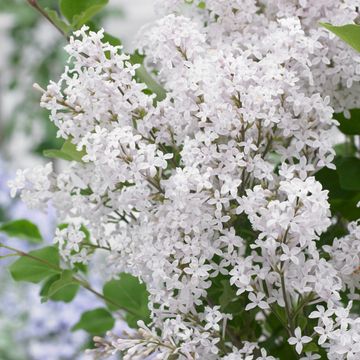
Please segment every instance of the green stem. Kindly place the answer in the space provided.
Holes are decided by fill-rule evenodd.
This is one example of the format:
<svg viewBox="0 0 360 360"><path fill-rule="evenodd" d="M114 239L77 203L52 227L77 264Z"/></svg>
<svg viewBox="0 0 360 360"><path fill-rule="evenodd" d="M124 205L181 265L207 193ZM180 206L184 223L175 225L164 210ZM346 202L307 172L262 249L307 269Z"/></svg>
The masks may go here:
<svg viewBox="0 0 360 360"><path fill-rule="evenodd" d="M37 0L27 0L27 1L31 7L32 7L36 10L50 22L61 34L62 35L68 40L68 36L67 35L62 29L58 27L48 15L39 5L37 2Z"/></svg>
<svg viewBox="0 0 360 360"><path fill-rule="evenodd" d="M62 272L62 269L55 265L45 260L32 255L28 253L24 252L20 250L4 244L2 243L0 243L0 247L6 248L7 249L16 253L15 255L26 257L38 262L39 262L54 270L58 272Z"/></svg>
<svg viewBox="0 0 360 360"><path fill-rule="evenodd" d="M18 256L18 254L6 254L8 255L0 256L0 259L2 259L10 257Z"/></svg>
<svg viewBox="0 0 360 360"><path fill-rule="evenodd" d="M105 247L93 244L88 244L85 243L81 245L84 246L90 247L95 249L104 250L111 251L111 248L110 247L106 247L105 245Z"/></svg>
<svg viewBox="0 0 360 360"><path fill-rule="evenodd" d="M269 304L270 308L272 312L283 326L289 334L291 334L290 330L288 326L289 325L285 323L281 317L277 312L273 305L271 304ZM264 289L267 297L269 297L269 291L266 282L263 282L264 286ZM279 272L277 268L276 271L278 271Z"/></svg>
<svg viewBox="0 0 360 360"><path fill-rule="evenodd" d="M291 333L289 328L287 324L285 323L277 312L272 305L273 304L269 304L270 308L272 312L276 317L282 325L289 333L289 334Z"/></svg>
<svg viewBox="0 0 360 360"><path fill-rule="evenodd" d="M297 307L298 308L294 309L293 314L292 312L291 317L294 321L296 318L302 310L313 298L314 294L312 293L311 293L301 301L300 302Z"/></svg>
<svg viewBox="0 0 360 360"><path fill-rule="evenodd" d="M291 336L295 335L294 334L294 328L292 319L290 306L287 295L286 291L285 278L283 273L281 271L280 275L281 281L281 286L283 298L284 298L286 315L287 315L288 325L290 332Z"/></svg>

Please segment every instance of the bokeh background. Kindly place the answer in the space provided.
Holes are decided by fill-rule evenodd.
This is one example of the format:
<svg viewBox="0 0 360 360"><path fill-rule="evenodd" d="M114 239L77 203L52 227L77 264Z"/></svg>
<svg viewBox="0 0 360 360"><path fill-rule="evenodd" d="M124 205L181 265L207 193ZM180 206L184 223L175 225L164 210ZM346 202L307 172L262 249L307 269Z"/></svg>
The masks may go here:
<svg viewBox="0 0 360 360"><path fill-rule="evenodd" d="M31 167L50 161L42 156L43 149L60 147L56 139L56 130L48 118L48 113L39 106L39 93L32 88L33 83L38 83L44 88L51 78L56 80L63 69L66 59L63 49L66 41L52 26L28 5L26 0L0 0L0 222L20 218L26 218L37 224L47 242L51 243L55 224L53 213L39 212L27 209L18 199L11 199L6 183L15 173L17 168ZM0 360L64 360L87 359L83 350L89 346L90 340L87 334L81 330L73 332L69 330L78 320L83 311L96 307L97 301L95 297L85 292L80 292L71 304L51 301L41 304L37 286L12 282L4 264L12 259L0 258ZM121 39L125 50L132 51L136 46L136 35L139 28L155 19L154 0L110 0L108 5L95 20L98 26L104 27L107 32ZM29 250L29 245L20 240L6 238L0 234L0 241L9 243L18 248ZM58 0L39 0L40 5L52 7ZM125 326L119 318L117 328L120 332ZM101 281L95 277L93 282Z"/></svg>

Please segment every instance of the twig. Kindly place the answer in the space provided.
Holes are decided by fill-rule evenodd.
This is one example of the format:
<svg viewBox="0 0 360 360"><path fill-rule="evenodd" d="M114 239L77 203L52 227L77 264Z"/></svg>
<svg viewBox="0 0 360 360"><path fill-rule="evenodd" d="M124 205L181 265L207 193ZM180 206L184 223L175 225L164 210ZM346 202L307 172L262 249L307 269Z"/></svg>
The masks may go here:
<svg viewBox="0 0 360 360"><path fill-rule="evenodd" d="M37 0L27 0L27 1L31 7L32 7L36 10L50 22L61 34L62 35L68 40L68 37L66 33L51 19L44 9L41 8L37 2Z"/></svg>

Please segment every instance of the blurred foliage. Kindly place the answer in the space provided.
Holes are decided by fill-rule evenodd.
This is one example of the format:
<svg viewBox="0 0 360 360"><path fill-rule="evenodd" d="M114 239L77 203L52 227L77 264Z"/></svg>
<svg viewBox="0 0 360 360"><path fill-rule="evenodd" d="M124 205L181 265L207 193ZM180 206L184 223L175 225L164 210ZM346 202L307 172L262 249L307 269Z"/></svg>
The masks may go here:
<svg viewBox="0 0 360 360"><path fill-rule="evenodd" d="M36 144L32 151L36 152L40 152L50 144L57 146L58 142L56 135L56 128L48 119L48 113L39 107L39 93L33 90L31 85L35 80L41 84L45 84L59 72L65 61L65 57L62 49L66 42L66 40L60 36L56 36L47 47L43 46L41 37L39 38L38 34L40 23L45 21L23 1L16 0L9 2L2 2L0 5L0 11L13 15L13 23L9 30L9 36L15 45L11 51L6 70L9 81L5 84L5 91L12 92L21 98L17 100L20 106L17 106L11 111L10 118L0 120L3 124L3 130L2 137L6 147L6 143L11 139L12 133L20 128L24 133L30 133L34 122L41 122L41 126L45 130L43 140ZM56 2L50 0L40 0L46 6L50 6Z"/></svg>

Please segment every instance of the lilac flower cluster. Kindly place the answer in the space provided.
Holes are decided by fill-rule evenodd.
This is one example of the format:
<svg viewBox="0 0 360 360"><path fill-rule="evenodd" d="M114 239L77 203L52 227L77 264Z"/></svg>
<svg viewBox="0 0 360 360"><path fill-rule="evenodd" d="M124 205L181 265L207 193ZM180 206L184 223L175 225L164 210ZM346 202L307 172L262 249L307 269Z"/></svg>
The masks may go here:
<svg viewBox="0 0 360 360"><path fill-rule="evenodd" d="M92 253L83 240L85 235L79 224L85 225L90 231L92 244L109 251L106 266L115 277L121 270L139 276L146 284L150 295L151 325L139 322L139 333L125 337L112 336L110 340L96 339L104 353L125 352L124 359L142 359L153 353L156 359L275 359L259 346L265 333L257 341L224 342L232 314L222 312L208 295L216 277L223 276L239 297L245 295L248 300L245 311L260 310L258 321L282 307L287 316L288 342L299 355L311 340L292 321L292 314L304 307L319 304L309 317L319 321L314 331L319 346L324 348L329 359L356 359L360 357L360 319L351 313L351 299L358 299L360 232L356 222L349 225L349 234L323 249L318 244L319 237L332 224L327 194L313 175L323 167L334 168L333 129L337 123L332 119L333 111L345 111L360 106L360 56L317 25L321 20L343 25L359 18L357 1L318 1L266 0L221 0L193 1L193 12L187 16L181 15L182 0L165 1L165 8L171 12L141 34L139 47L146 55L147 64L167 91L166 99L155 104L154 97L144 92L146 86L133 80L137 68L118 47L102 43L103 31L94 34L85 27L75 33L66 49L70 61L59 82L50 84L42 96L41 105L51 111L51 118L58 128L58 135L69 140L83 153L82 161L72 163L60 174L53 172L51 165L21 172L11 184L13 194L20 190L22 198L30 205L42 208L48 200L55 206L60 220L72 224L64 231L58 231L56 238L64 258L87 262ZM302 359L318 359L317 353L307 352ZM350 295L344 302L340 292L350 288Z"/></svg>

